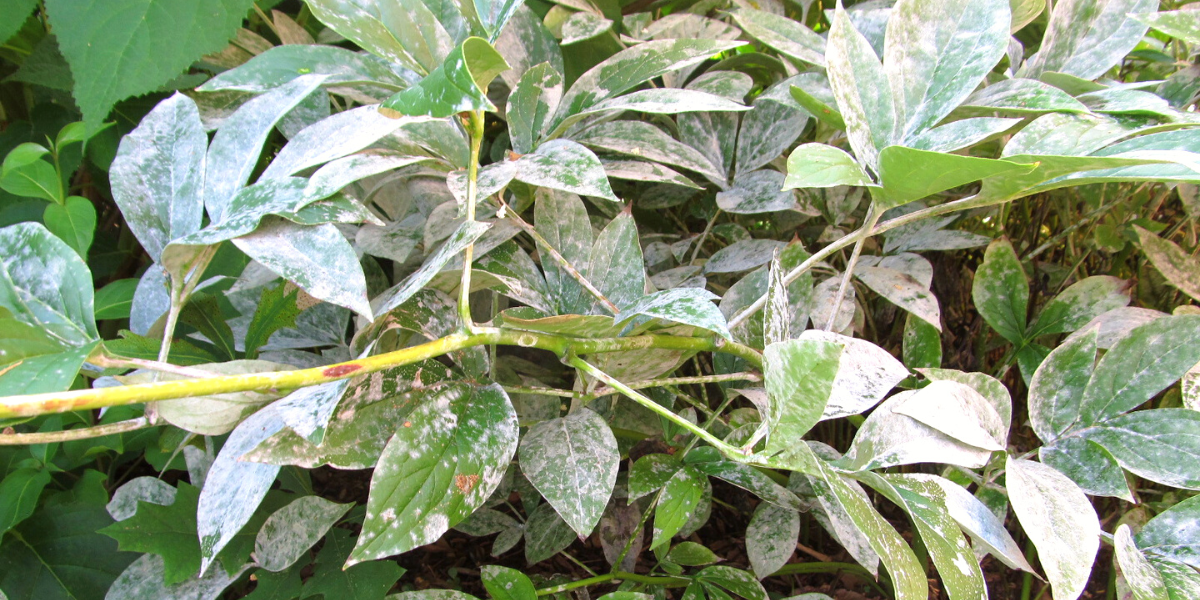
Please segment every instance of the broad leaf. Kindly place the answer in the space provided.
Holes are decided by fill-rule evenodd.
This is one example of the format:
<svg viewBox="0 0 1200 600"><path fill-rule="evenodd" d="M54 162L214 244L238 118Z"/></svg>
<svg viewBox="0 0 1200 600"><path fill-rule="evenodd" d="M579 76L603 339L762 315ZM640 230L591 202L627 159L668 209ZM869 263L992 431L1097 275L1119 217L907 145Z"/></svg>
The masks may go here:
<svg viewBox="0 0 1200 600"><path fill-rule="evenodd" d="M270 516L263 524L256 537L254 555L259 565L266 570L278 572L288 568L303 556L353 505L337 504L316 496L305 496L294 501Z"/></svg>
<svg viewBox="0 0 1200 600"><path fill-rule="evenodd" d="M1129 14L1154 12L1158 6L1155 0L1105 0L1097 2L1089 0L1067 0L1055 4L1039 52L1028 60L1021 74L1031 77L1037 77L1049 72L1059 72L1089 80L1099 77L1120 61L1141 41L1148 28Z"/></svg>
<svg viewBox="0 0 1200 600"><path fill-rule="evenodd" d="M408 85L408 81L387 61L373 54L357 52L334 46L289 44L268 49L240 66L220 73L196 88L198 92L236 91L262 93L280 86L303 74L326 75L325 85L331 87L341 83L380 82L380 86L362 85L355 88L371 95L390 95L390 90ZM318 1L308 5L315 11L319 11L325 2ZM409 76L415 81L417 74L402 70L404 75ZM346 93L351 88L334 88L340 93Z"/></svg>
<svg viewBox="0 0 1200 600"><path fill-rule="evenodd" d="M499 483L517 447L517 414L498 383L484 387L458 383L440 390L411 412L385 448L373 475L363 530L346 564L351 565L401 553L436 540L450 527L463 520L489 497Z"/></svg>
<svg viewBox="0 0 1200 600"><path fill-rule="evenodd" d="M619 457L616 440L604 419L591 410L580 410L568 416L539 423L526 434L520 445L520 460L522 472L579 536L589 536L602 515L612 493L619 465Z"/></svg>
<svg viewBox="0 0 1200 600"><path fill-rule="evenodd" d="M419 269L372 301L372 308L377 315L388 312L404 303L434 278L441 269L468 246L472 244L491 228L491 224L477 221L465 221L455 231L436 251L429 256Z"/></svg>
<svg viewBox="0 0 1200 600"><path fill-rule="evenodd" d="M1021 344L1024 338L1029 291L1029 285L1020 263L1010 242L1002 238L991 243L986 251L983 264L977 269L974 280L972 294L977 309L986 322L1003 337L1014 344Z"/></svg>
<svg viewBox="0 0 1200 600"><path fill-rule="evenodd" d="M832 187L846 185L869 186L873 183L862 168L850 155L835 147L822 144L812 143L799 145L788 158L788 173L783 189L823 187Z"/></svg>
<svg viewBox="0 0 1200 600"><path fill-rule="evenodd" d="M1022 174L1031 171L1031 166L1012 162L913 149L900 146L883 148L880 154L878 167L883 188L875 199L885 208L891 208L978 180L1013 174Z"/></svg>
<svg viewBox="0 0 1200 600"><path fill-rule="evenodd" d="M599 291L619 308L633 305L641 298L645 290L646 278L641 247L639 243L636 223L629 212L622 212L601 231L591 249L587 266L583 272L586 278L594 284Z"/></svg>
<svg viewBox="0 0 1200 600"><path fill-rule="evenodd" d="M536 600L537 592L531 580L518 570L494 565L487 565L482 568L482 582L493 600Z"/></svg>
<svg viewBox="0 0 1200 600"><path fill-rule="evenodd" d="M1020 114L1038 114L1046 112L1063 112L1080 113L1087 112L1087 107L1067 93L1058 88L1034 79L1014 78L997 82L974 93L963 102L964 107L976 107Z"/></svg>
<svg viewBox="0 0 1200 600"><path fill-rule="evenodd" d="M1174 243L1169 240L1161 238L1146 230L1135 225L1141 248L1154 266L1170 283L1194 299L1200 300L1200 263Z"/></svg>
<svg viewBox="0 0 1200 600"><path fill-rule="evenodd" d="M650 548L656 548L669 541L682 530L700 503L705 490L706 477L692 467L683 467L668 480L658 500L653 523L653 539Z"/></svg>
<svg viewBox="0 0 1200 600"><path fill-rule="evenodd" d="M896 408L912 398L918 392L906 391L897 394L881 403L868 417L858 430L848 451L836 464L840 467L856 471L881 468L905 464L928 463L952 464L972 468L979 468L986 464L991 455L990 451L965 444L942 432L911 417L895 412Z"/></svg>
<svg viewBox="0 0 1200 600"><path fill-rule="evenodd" d="M160 579L168 586L183 582L197 575L201 562L200 548L196 535L197 528L196 513L200 490L193 486L181 481L171 503L164 505L148 502L138 502L136 514L98 531L118 541L120 550L153 553L159 557Z"/></svg>
<svg viewBox="0 0 1200 600"><path fill-rule="evenodd" d="M534 208L535 228L550 246L554 249L578 272L586 268L593 243L593 233L586 209L581 199L575 194L547 190L537 194ZM560 314L585 313L592 302L587 293L569 271L556 260L542 260L548 288L559 309ZM547 253L539 242L539 249L543 255Z"/></svg>
<svg viewBox="0 0 1200 600"><path fill-rule="evenodd" d="M1129 303L1129 282L1118 278L1109 276L1092 276L1075 283L1047 303L1031 328L1028 337L1032 339L1042 335L1071 332L1077 330L1096 317L1111 310L1123 307Z"/></svg>
<svg viewBox="0 0 1200 600"><path fill-rule="evenodd" d="M1137 536L1138 547L1150 554L1183 562L1200 569L1200 515L1200 496L1193 496L1169 508L1156 516L1145 524Z"/></svg>
<svg viewBox="0 0 1200 600"><path fill-rule="evenodd" d="M1121 466L1139 476L1169 486L1190 489L1200 489L1200 443L1195 432L1200 431L1200 412L1181 408L1166 408L1138 411L1113 418L1080 433L1084 438L1101 446L1112 455Z"/></svg>
<svg viewBox="0 0 1200 600"><path fill-rule="evenodd" d="M416 85L398 93L383 103L382 108L405 116L431 116L437 118L448 117L460 112L485 110L494 112L496 108L487 97L486 90L491 81L501 72L509 68L503 57L485 40L473 37L465 40L447 56L444 62Z"/></svg>
<svg viewBox="0 0 1200 600"><path fill-rule="evenodd" d="M513 89L506 106L506 118L513 151L519 154L524 154L532 151L545 133L562 97L563 89L562 75L548 63L541 63L527 70Z"/></svg>
<svg viewBox="0 0 1200 600"><path fill-rule="evenodd" d="M795 21L765 11L743 6L731 12L735 20L742 29L771 48L790 58L818 66L825 66L825 40L809 28Z"/></svg>
<svg viewBox="0 0 1200 600"><path fill-rule="evenodd" d="M1115 546L1116 562L1120 567L1121 573L1132 590L1135 600L1170 600L1166 585L1161 574L1136 545L1129 524L1120 524L1115 534Z"/></svg>
<svg viewBox="0 0 1200 600"><path fill-rule="evenodd" d="M813 340L791 340L770 345L765 349L763 357L765 385L769 397L770 411L763 416L767 429L767 452L778 451L797 443L800 438L819 421L832 392L844 348L838 343Z"/></svg>
<svg viewBox="0 0 1200 600"><path fill-rule="evenodd" d="M1018 119L984 117L963 119L929 129L908 140L909 147L919 150L947 153L956 151L976 144L1010 130L1022 120Z"/></svg>
<svg viewBox="0 0 1200 600"><path fill-rule="evenodd" d="M869 266L856 266L853 274L866 286L892 303L926 322L940 332L942 328L941 323L941 309L935 296L925 287L909 275L893 269Z"/></svg>
<svg viewBox="0 0 1200 600"><path fill-rule="evenodd" d="M64 241L82 257L86 258L92 243L96 227L97 217L95 209L90 200L79 196L68 196L62 204L50 204L43 213L43 221L47 229Z"/></svg>
<svg viewBox="0 0 1200 600"><path fill-rule="evenodd" d="M1029 388L1028 408L1031 426L1040 439L1048 444L1070 429L1078 421L1084 391L1092 375L1097 350L1095 329L1090 329L1078 337L1067 340L1049 354L1033 376Z"/></svg>
<svg viewBox="0 0 1200 600"><path fill-rule="evenodd" d="M1020 547L1005 528L1003 521L975 496L961 486L941 477L917 475L937 484L942 488L945 504L951 518L955 520L964 531L969 534L976 544L981 545L1000 560L1013 569L1020 569L1033 573L1034 569L1027 561L1022 552Z"/></svg>
<svg viewBox="0 0 1200 600"><path fill-rule="evenodd" d="M383 22L380 15L370 5L351 0L313 0L307 3L310 9L320 22L375 55L417 70L420 66Z"/></svg>
<svg viewBox="0 0 1200 600"><path fill-rule="evenodd" d="M746 530L746 551L755 575L761 579L775 572L786 563L795 550L800 528L800 520L798 511L777 507L767 503L761 503L755 511Z"/></svg>
<svg viewBox="0 0 1200 600"><path fill-rule="evenodd" d="M884 349L868 341L821 330L811 329L801 333L798 338L840 344L846 349L842 354L828 400L821 415L821 421L864 412L879 402L896 385L909 375L909 371Z"/></svg>
<svg viewBox="0 0 1200 600"><path fill-rule="evenodd" d="M21 223L0 229L0 307L8 313L5 318L26 327L38 329L51 343L66 348L82 346L99 337L93 315L93 288L88 267L74 250L39 224Z"/></svg>
<svg viewBox="0 0 1200 600"><path fill-rule="evenodd" d="M623 309L618 316L614 316L614 321L627 322L634 317L640 315L667 320L712 331L727 339L732 339L727 327L725 319L716 304L711 301L718 297L707 290L696 288L674 288L653 293L644 297L633 305Z"/></svg>
<svg viewBox="0 0 1200 600"><path fill-rule="evenodd" d="M835 12L829 34L826 57L830 82L840 113L846 124L847 136L857 158L873 169L878 167L880 150L898 142L903 127L898 122L893 96L882 64L866 38L855 29L846 12L839 7Z"/></svg>
<svg viewBox="0 0 1200 600"><path fill-rule="evenodd" d="M715 182L725 180L714 168L711 162L700 152L678 141L650 123L635 121L613 121L592 127L580 134L572 136L576 141L597 150L613 152L650 160L690 170L704 175Z"/></svg>
<svg viewBox="0 0 1200 600"><path fill-rule="evenodd" d="M1007 47L1011 16L1007 2L992 0L901 0L896 4L888 21L883 61L892 93L896 101L898 138L907 140L938 123L965 99L1003 56Z"/></svg>
<svg viewBox="0 0 1200 600"><path fill-rule="evenodd" d="M1128 15L1135 20L1173 37L1191 44L1200 43L1200 24L1191 10L1174 10Z"/></svg>
<svg viewBox="0 0 1200 600"><path fill-rule="evenodd" d="M987 450L1000 451L1006 448L1008 433L1006 425L992 405L974 389L964 384L947 380L932 382L904 400L896 403L892 409L894 413L910 417L970 446Z"/></svg>
<svg viewBox="0 0 1200 600"><path fill-rule="evenodd" d="M420 118L396 119L382 115L377 106L371 105L347 110L321 120L303 129L289 140L274 158L260 177L260 181L283 178L293 175L305 169L338 159L368 147L405 125L420 121Z"/></svg>
<svg viewBox="0 0 1200 600"><path fill-rule="evenodd" d="M352 597L379 598L394 586L405 570L392 561L374 561L346 566L348 556L352 556L355 539L351 531L334 527L324 539L324 544L316 559L314 573L305 582L299 597L306 598L320 596L327 598Z"/></svg>
<svg viewBox="0 0 1200 600"><path fill-rule="evenodd" d="M1068 478L1054 469L1039 463L1009 457L1006 462L1006 486L1011 504L1024 530L1038 551L1039 560L1051 585L1055 599L1073 600L1079 597L1087 583L1099 544L1100 525L1092 505L1082 491Z"/></svg>
<svg viewBox="0 0 1200 600"><path fill-rule="evenodd" d="M120 19L113 19L114 6L101 2L82 5L66 0L51 0L46 6L62 54L66 59L74 76L73 95L90 127L99 125L115 103L125 98L155 91L188 68L203 55L221 50L239 27L252 2L248 0L204 0L176 5L154 0L140 0L122 7L125 12Z"/></svg>
<svg viewBox="0 0 1200 600"><path fill-rule="evenodd" d="M515 179L539 187L546 187L586 196L599 197L616 202L620 200L615 196L609 183L602 164L592 152L578 143L568 140L554 140L540 145L533 153L523 155L516 162L517 171Z"/></svg>
<svg viewBox="0 0 1200 600"><path fill-rule="evenodd" d="M0 536L33 514L37 507L43 490L52 481L49 471L30 468L21 468L6 474L0 482Z"/></svg>
<svg viewBox="0 0 1200 600"><path fill-rule="evenodd" d="M177 599L216 600L228 586L239 578L250 565L241 565L231 574L222 569L211 570L196 578L192 578L173 585L166 584L163 577L165 569L164 560L153 554L145 554L132 563L112 584L105 596L105 600L172 600Z"/></svg>

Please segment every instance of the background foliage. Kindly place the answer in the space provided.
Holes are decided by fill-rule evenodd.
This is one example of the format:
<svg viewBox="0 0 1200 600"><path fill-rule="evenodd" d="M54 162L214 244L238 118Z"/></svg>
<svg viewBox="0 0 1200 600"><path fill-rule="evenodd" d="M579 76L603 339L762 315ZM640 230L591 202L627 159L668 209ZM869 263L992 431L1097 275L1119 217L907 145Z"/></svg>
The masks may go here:
<svg viewBox="0 0 1200 600"><path fill-rule="evenodd" d="M0 558L0 598L354 598L535 600L539 596L618 599L923 598L1200 598L1200 271L1197 217L1200 11L1182 3L1147 0L876 0L835 5L823 0L445 0L0 1Z"/></svg>

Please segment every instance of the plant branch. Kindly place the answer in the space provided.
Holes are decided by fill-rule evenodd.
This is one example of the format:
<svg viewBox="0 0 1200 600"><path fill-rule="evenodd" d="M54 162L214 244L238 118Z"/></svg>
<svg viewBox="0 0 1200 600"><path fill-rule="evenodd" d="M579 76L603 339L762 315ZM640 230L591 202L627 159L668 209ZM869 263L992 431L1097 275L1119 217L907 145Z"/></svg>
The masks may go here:
<svg viewBox="0 0 1200 600"><path fill-rule="evenodd" d="M484 132L484 114L482 110L470 111L467 121L467 128L470 138L470 159L468 166L467 196L466 217L467 222L474 222L476 218L476 206L478 199L478 179L479 163L482 140ZM473 242L464 249L463 256L463 264L459 303L459 314L465 331L474 333L475 327L471 317L469 299L471 288L471 279L474 249Z"/></svg>
<svg viewBox="0 0 1200 600"><path fill-rule="evenodd" d="M41 444L88 439L139 430L153 425L148 417L143 416L133 419L95 426L56 431L28 433L0 433L0 446L15 445Z"/></svg>
<svg viewBox="0 0 1200 600"><path fill-rule="evenodd" d="M541 596L555 594L570 590L609 582L615 580L624 580L653 585L658 585L666 587L685 587L690 584L691 580L683 577L659 576L651 576L619 571L614 571L609 573L569 583L538 589L536 595Z"/></svg>
<svg viewBox="0 0 1200 600"><path fill-rule="evenodd" d="M620 392L624 395L666 419L674 423L728 455L733 456L743 456L744 452L740 449L728 444L702 428L681 417L670 410L662 406L587 362L577 356L570 356L566 362L570 365L576 367Z"/></svg>
<svg viewBox="0 0 1200 600"><path fill-rule="evenodd" d="M840 307L844 300L847 289L853 276L853 272L860 255L863 246L868 235L863 235L856 240L853 251L845 266L845 270L828 320L825 326L825 331L831 331L836 320ZM873 230L882 212L877 209L876 205L871 203L863 229L868 232Z"/></svg>
<svg viewBox="0 0 1200 600"><path fill-rule="evenodd" d="M604 306L615 317L619 312L619 308L588 280L537 231L514 211L502 200L498 199L500 206L508 217L523 231L531 236L539 246L545 250L562 268Z"/></svg>
<svg viewBox="0 0 1200 600"><path fill-rule="evenodd" d="M619 338L577 338L533 332L479 327L475 333L456 333L433 341L384 354L311 369L232 375L199 379L191 379L0 398L0 418L32 416L113 406L244 391L274 391L294 389L352 377L417 362L469 347L492 344L538 348L553 352L559 356L616 352L650 348L695 351L717 351L745 358L752 366L761 368L761 354L749 347L720 339L661 335L648 335Z"/></svg>

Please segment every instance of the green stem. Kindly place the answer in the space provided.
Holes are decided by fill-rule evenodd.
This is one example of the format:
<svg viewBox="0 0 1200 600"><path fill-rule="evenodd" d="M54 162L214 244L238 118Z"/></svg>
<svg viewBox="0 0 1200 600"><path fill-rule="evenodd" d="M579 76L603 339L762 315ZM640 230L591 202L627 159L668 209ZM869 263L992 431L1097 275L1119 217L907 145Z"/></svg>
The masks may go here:
<svg viewBox="0 0 1200 600"><path fill-rule="evenodd" d="M861 253L862 248L868 236L864 235L858 238L855 244L851 255L846 264L843 276L828 320L825 326L825 331L831 331L837 319L837 316L852 278L854 269ZM873 203L869 209L863 229L867 231L872 231L882 213Z"/></svg>
<svg viewBox="0 0 1200 600"><path fill-rule="evenodd" d="M570 356L567 362L610 386L641 405L681 427L728 455L733 456L741 456L745 453L740 449L728 444L707 431L674 413L587 362L577 356Z"/></svg>
<svg viewBox="0 0 1200 600"><path fill-rule="evenodd" d="M87 439L128 432L143 429L152 425L149 418L143 416L133 419L95 426L48 432L20 433L0 434L0 446L15 445L42 444Z"/></svg>
<svg viewBox="0 0 1200 600"><path fill-rule="evenodd" d="M723 352L744 358L754 366L761 368L762 358L756 350L743 345L718 339L656 335L593 339L577 338L532 332L480 327L473 333L457 333L423 344L379 355L317 368L226 376L6 397L0 400L0 418L22 417L181 398L245 391L289 390L352 377L421 361L470 347L491 344L537 348L553 352L561 357L577 354L595 354L652 348L673 350Z"/></svg>
<svg viewBox="0 0 1200 600"><path fill-rule="evenodd" d="M538 589L537 596L544 596L589 586L605 583L616 580L622 580L667 587L685 587L691 583L689 579L681 577L659 576L651 576L619 571L614 571L609 573L569 583Z"/></svg>
<svg viewBox="0 0 1200 600"><path fill-rule="evenodd" d="M474 222L476 218L476 206L478 199L478 179L479 163L482 140L484 132L484 111L470 111L467 121L467 127L470 138L470 158L468 166L466 221ZM463 264L459 303L459 314L465 331L472 332L476 329L471 318L469 299L471 288L471 279L473 260L474 246L472 242L463 250Z"/></svg>

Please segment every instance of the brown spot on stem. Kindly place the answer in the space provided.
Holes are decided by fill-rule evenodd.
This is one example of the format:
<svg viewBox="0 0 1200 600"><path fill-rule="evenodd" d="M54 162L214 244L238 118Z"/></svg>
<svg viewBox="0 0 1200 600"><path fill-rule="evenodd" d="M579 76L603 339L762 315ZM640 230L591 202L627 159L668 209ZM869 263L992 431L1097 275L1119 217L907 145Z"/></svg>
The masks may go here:
<svg viewBox="0 0 1200 600"><path fill-rule="evenodd" d="M334 365L323 370L322 374L327 377L332 377L339 378L359 370L362 369L361 365L353 364L342 364L340 365Z"/></svg>
<svg viewBox="0 0 1200 600"><path fill-rule="evenodd" d="M475 474L467 475L459 474L455 476L455 486L464 494L468 494L473 489L480 479L479 475Z"/></svg>

